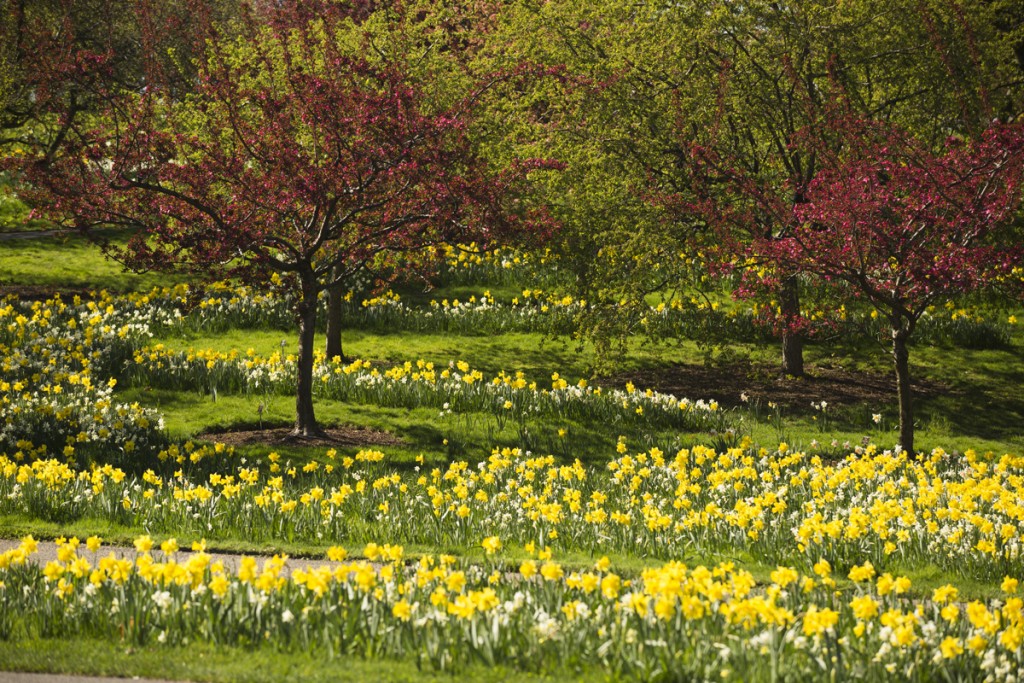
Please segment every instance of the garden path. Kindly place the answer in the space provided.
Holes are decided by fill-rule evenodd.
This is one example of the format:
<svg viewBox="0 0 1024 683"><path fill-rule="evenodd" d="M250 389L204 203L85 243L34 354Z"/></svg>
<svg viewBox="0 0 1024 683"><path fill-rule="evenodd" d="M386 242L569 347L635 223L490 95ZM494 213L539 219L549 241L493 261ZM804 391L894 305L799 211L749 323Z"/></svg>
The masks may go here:
<svg viewBox="0 0 1024 683"><path fill-rule="evenodd" d="M0 683L124 683L131 680L144 680L148 683L172 683L168 681L154 679L141 679L137 677L129 678L114 678L56 674L48 674L0 671Z"/></svg>
<svg viewBox="0 0 1024 683"><path fill-rule="evenodd" d="M86 549L84 543L78 549L78 555L92 561L97 558L105 557L112 552L119 558L125 557L134 559L137 553L134 547L124 546L109 546L104 544L95 555ZM51 541L38 541L38 551L30 556L30 561L42 565L57 559L57 544ZM323 566L336 566L336 563L320 559L299 558L289 557L285 564L286 570L303 569L307 567L316 568ZM223 563L226 570L237 572L242 554L210 552L211 563L219 561ZM19 547L21 543L21 539L0 539L0 553ZM176 562L183 564L194 554L184 548L176 554ZM255 557L260 565L272 556L245 552L245 556ZM155 546L152 552L155 559L161 560L164 554ZM0 673L0 683L5 681Z"/></svg>

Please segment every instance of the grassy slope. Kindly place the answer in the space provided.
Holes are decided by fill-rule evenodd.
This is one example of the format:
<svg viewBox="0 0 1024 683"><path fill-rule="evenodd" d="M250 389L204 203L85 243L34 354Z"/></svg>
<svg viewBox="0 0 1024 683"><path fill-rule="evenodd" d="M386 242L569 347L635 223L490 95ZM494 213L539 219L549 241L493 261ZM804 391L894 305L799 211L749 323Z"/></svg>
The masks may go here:
<svg viewBox="0 0 1024 683"><path fill-rule="evenodd" d="M79 236L71 235L34 239L12 239L0 240L0 286L34 286L63 290L81 290L144 291L178 281L161 274L137 274L125 271L120 264L102 257L98 248Z"/></svg>
<svg viewBox="0 0 1024 683"><path fill-rule="evenodd" d="M941 447L949 451L973 448L980 451L1021 452L1024 448L1024 397L1017 388L1024 384L1024 335L1016 334L1009 349L978 350L920 345L913 347L911 360L913 376L927 382L931 390L916 401L919 450ZM523 370L528 378L545 387L554 371L571 380L590 377L591 347L579 352L574 341L546 339L537 334L510 334L499 337L403 333L381 334L351 330L344 337L346 355L375 361L400 362L422 358L442 365L451 360L465 360L488 376L501 371ZM768 417L767 406L763 406L758 420L748 416L744 427L758 442L768 444L782 440L801 447L809 447L812 441L859 443L864 436L890 447L896 440L895 399L872 405L833 406L824 424L807 401L784 409L781 430ZM222 334L166 336L153 341L175 349L253 350L264 357L276 351L295 352L296 340L279 331L233 330ZM616 368L617 377L679 364L701 364L704 356L693 342L655 345L635 342ZM889 376L888 357L868 342L857 346L809 346L806 353L812 369L815 363L833 364L838 357L846 368ZM199 406L203 399L194 394L167 411L170 425L188 422L198 434L202 423L193 421L205 410ZM735 347L757 367L770 367L775 360L776 349L741 343ZM690 395L690 399L711 398L736 402L736 396L724 396L710 385L703 394ZM275 399L273 405L290 417L290 406ZM886 415L881 427L870 421L875 412ZM327 405L328 414L336 409Z"/></svg>
<svg viewBox="0 0 1024 683"><path fill-rule="evenodd" d="M1024 379L1024 333L1016 333L1010 348L985 351L918 345L912 349L912 372L933 388L917 401L918 443L923 450L938 446L951 450L1020 452L1024 447L1024 396L1018 390ZM388 335L348 329L344 337L346 354L387 363L423 358L441 364L460 358L489 375L502 370L521 370L544 387L555 370L571 380L590 376L594 350L585 345L582 352L573 340L547 338L537 334L509 334L498 337L396 332ZM78 237L0 241L0 284L37 285L61 288L136 290L168 283L164 276L125 273L118 264L103 259L95 248ZM894 399L875 405L834 406L826 420L818 420L808 401L787 406L777 421L764 404L755 414L744 409L741 430L768 445L783 440L797 447L809 447L815 440L827 447L831 441L858 443L866 436L885 446L895 442ZM264 421L287 425L292 415L292 399L285 397L204 396L191 392L149 391L124 387L124 397L161 408L173 436L187 437L237 424L257 424L257 405L265 403ZM396 432L408 441L408 451L444 457L453 453L443 446L445 428L431 411L406 411L323 401L318 404L319 417L329 423L361 425ZM173 335L153 340L173 348L252 349L262 356L280 350L295 352L296 335L278 330L231 330L224 333ZM635 341L613 369L620 380L635 372L655 372L679 364L702 364L704 355L694 342L659 344ZM807 355L812 373L816 363L890 375L888 355L874 343L849 341L842 344L808 346ZM735 368L735 372L771 371L778 353L772 345L734 344L729 350L750 363ZM589 446L601 452L590 457L603 460L614 431L585 425L546 425L550 430L568 426ZM424 292L410 287L402 297L423 303L431 298L465 298L486 288L460 286ZM689 398L710 398L735 403L738 397L724 395L713 386L695 388ZM470 425L465 445L468 451L483 444L484 425ZM519 288L507 284L491 292L503 297ZM886 415L880 428L869 420L874 411ZM698 434L685 440L701 440ZM466 424L447 427L466 429Z"/></svg>
<svg viewBox="0 0 1024 683"><path fill-rule="evenodd" d="M940 389L919 401L919 446L1020 452L1024 447L1024 400L1017 389L1024 380L1024 335L1017 333L1010 348L984 351L918 346L912 352L913 372ZM543 386L554 370L571 379L589 376L590 352L578 353L574 342L546 339L540 335L468 336L403 333L379 334L350 329L345 336L346 354L390 363L421 358L441 363L460 358L488 374L521 369ZM240 680L239 653L206 648L197 657L162 648L134 650L107 643L85 641L0 644L0 660L17 669L182 677L198 680ZM77 238L0 242L0 284L28 284L62 288L137 290L167 283L163 278L122 273L118 265L102 260L94 249ZM408 463L421 452L433 463L457 457L475 461L484 457L490 436L481 423L442 425L433 410L407 410L321 401L317 413L324 422L365 426L392 432L405 439L405 447L385 448L391 462ZM119 389L122 398L160 407L172 435L182 438L237 424L256 424L258 403L266 403L263 418L267 423L288 424L294 403L288 396L217 396L126 387ZM809 407L794 406L783 412L781 423L772 420L763 406L759 417L745 411L741 429L765 445L783 440L801 448L815 441L859 442L865 435L884 445L894 440L891 406L847 406L832 414L824 426ZM250 680L278 680L299 676L313 680L348 680L343 672L351 671L355 680L427 680L410 663L338 659L326 665L306 654L263 652L245 653L246 671L259 670ZM283 337L286 351L294 352L295 336L280 331L234 330L215 335L173 335L157 340L173 348L253 349L262 355L278 351ZM694 343L655 345L636 342L617 368L619 375L702 361L703 355ZM59 527L36 520L0 518L0 535L17 535L32 532L41 537L98 533L111 540L129 541L140 529L116 528L97 520L80 520L70 527ZM847 368L889 373L888 358L877 346L852 344L808 347L810 364L843 363ZM594 465L612 456L616 431L603 425L563 425L549 422L543 426L550 434L563 426L572 428L575 443ZM221 540L218 549L250 552L275 550L297 555L322 555L323 548L277 544L273 548L257 547L241 538ZM757 367L772 366L777 351L771 346L737 345L734 350ZM909 573L921 595L951 578L926 567ZM735 553L724 557L685 558L690 564L732 560L763 578L772 570ZM466 297L484 290L464 287L424 293L414 298ZM994 595L994 587L956 580L965 597ZM617 567L636 570L650 563L642 558L613 558ZM321 449L273 448L300 461ZM419 549L409 548L410 553L442 550L472 555L478 548ZM463 443L445 446L446 429L460 431ZM886 412L885 430L870 424L871 412ZM568 566L589 564L590 557L562 557ZM490 672L496 680L536 680L527 676L510 679L500 672ZM265 454L271 447L247 447L242 453ZM689 440L710 442L708 435L689 435ZM689 396L695 399L714 395L715 387L707 387L707 394ZM515 434L503 434L500 439L514 444ZM509 549L508 560L515 561L518 549Z"/></svg>

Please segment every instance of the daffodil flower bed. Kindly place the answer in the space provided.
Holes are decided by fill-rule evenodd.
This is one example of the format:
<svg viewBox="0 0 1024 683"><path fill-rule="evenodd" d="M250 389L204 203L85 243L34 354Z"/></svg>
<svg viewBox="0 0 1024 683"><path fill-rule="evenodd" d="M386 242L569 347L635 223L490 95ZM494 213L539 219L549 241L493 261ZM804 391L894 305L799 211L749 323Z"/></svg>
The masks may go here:
<svg viewBox="0 0 1024 683"><path fill-rule="evenodd" d="M621 441L622 454L603 468L556 464L554 456L536 456L518 449L498 449L482 462L455 461L446 466L412 471L388 468L380 451L364 450L350 457L332 451L299 467L274 455L192 480L184 471L202 462L206 471L231 454L224 446L173 446L159 454L168 468L181 468L171 476L147 470L139 479L107 465L80 472L54 459L38 459L28 464L0 455L0 514L32 514L49 518L67 518L73 501L73 513L163 533L244 537L257 542L285 539L313 543L376 540L435 547L472 546L482 537L497 536L509 543L550 545L554 549L669 559L743 550L762 563L791 563L806 569L821 558L842 569L868 561L880 569L936 566L951 574L978 580L1024 575L1021 536L1024 513L1024 458L1007 456L995 460L970 453L956 460L937 450L926 457L876 451L873 446L833 464L781 446L773 452L752 447L719 451L704 446L681 450L671 458L657 449L630 455Z"/></svg>
<svg viewBox="0 0 1024 683"><path fill-rule="evenodd" d="M500 247L483 251L475 243L455 245L446 244L435 247L430 255L436 265L437 281L451 285L474 286L482 284L516 286L524 282L547 286L556 286L567 281L567 271L559 268L558 257L548 248L537 251L524 250L516 248Z"/></svg>
<svg viewBox="0 0 1024 683"><path fill-rule="evenodd" d="M58 297L43 304L15 304L8 300L0 308L0 408L0 452L46 445L50 453L60 453L69 458L76 455L110 459L120 453L121 461L142 454L152 454L167 444L160 415L135 403L119 403L113 397L113 369L122 366L139 344L150 336L149 323L155 319L152 311L106 297L97 301L65 303Z"/></svg>
<svg viewBox="0 0 1024 683"><path fill-rule="evenodd" d="M297 369L293 357L275 354L267 358L209 351L174 352L161 346L142 348L153 328L174 325L182 316L174 304L187 294L183 286L166 292L116 298L102 293L95 301L65 303L58 297L47 302L28 305L8 300L0 310L0 366L5 378L0 385L0 403L8 419L0 427L0 446L9 449L19 441L46 442L52 452L69 445L109 438L117 449L160 442L148 425L159 425L159 416L136 405L116 405L109 392L114 374L131 381L180 390L259 393L292 393ZM485 380L483 373L458 360L443 368L422 360L380 370L364 360L346 364L320 356L315 367L316 391L322 397L394 407L428 407L450 412L490 412L502 428L507 421L524 427L529 416L537 415L693 431L722 430L726 425L726 415L715 402L693 401L627 385L626 390L605 390L580 380L573 385L554 372L549 389L526 381L522 373L498 375Z"/></svg>
<svg viewBox="0 0 1024 683"><path fill-rule="evenodd" d="M375 295L358 293L369 291L364 285L346 292L342 305L342 316L349 327L366 330L466 334L470 335L530 332L559 335L575 333L581 316L586 315L591 306L583 299L534 287L522 289L522 294L500 302L484 287L482 293L459 298L432 299L427 305L409 305L391 290ZM166 328L212 331L240 328L270 328L288 330L294 327L294 300L273 288L262 291L218 282L199 293L184 285L154 290L144 296L132 295L128 298L144 303ZM771 335L760 318L764 310L756 304L749 306L726 306L694 295L634 309L633 329L655 339L691 338L701 343L726 340L752 342L769 340ZM1015 318L987 308L950 305L925 312L917 332L922 343L949 344L969 348L994 348L1008 344ZM847 310L844 306L834 311L808 310L802 314L813 323L823 324L835 334L866 334L881 338L887 329L875 312ZM323 299L320 320L326 320L326 298Z"/></svg>
<svg viewBox="0 0 1024 683"><path fill-rule="evenodd" d="M492 413L502 426L506 421L521 425L533 414L573 420L592 420L607 424L629 424L645 427L707 432L726 429L728 417L716 401L692 400L650 390L639 390L629 383L624 390L595 387L583 379L571 384L557 373L552 373L550 389L526 380L523 373L504 373L488 378L464 361L452 361L445 367L421 359L382 369L362 359L343 364L337 359L329 360L319 351L313 371L315 394L326 398L384 406L409 408L428 407L446 411ZM277 354L264 358L254 354L225 353L209 350L174 351L159 345L136 352L130 375L133 382L177 389L253 393L292 393L297 369L294 357Z"/></svg>
<svg viewBox="0 0 1024 683"><path fill-rule="evenodd" d="M498 301L486 288L480 295L436 299L423 306L409 305L391 290L375 295L362 296L354 289L346 291L342 304L342 317L346 325L357 329L386 331L405 330L421 333L441 332L476 335L515 332L533 332L549 334L570 334L576 330L576 319L589 307L586 300L528 287L508 301ZM184 285L153 290L142 298L162 320L174 320L168 328L212 331L239 328L291 329L294 325L294 299L273 289L258 291L250 287L215 283L199 293ZM756 339L762 336L754 327L751 311L719 310L718 306L694 297L686 301L678 300L650 307L649 313L636 321L647 334L678 337L690 332L715 330L731 339ZM326 298L321 298L321 321L326 319Z"/></svg>
<svg viewBox="0 0 1024 683"><path fill-rule="evenodd" d="M1012 680L1024 659L1024 607L1014 580L1005 580L1006 601L961 603L956 588L944 585L925 601L908 599L909 579L877 574L868 563L849 572L857 584L853 591L837 592L828 561L819 561L808 575L784 566L772 572L770 585L758 586L750 574L727 563L710 568L671 562L629 578L616 574L605 557L590 570L568 572L550 556L523 561L518 569L462 564L456 558L427 556L406 564L401 546L369 544L363 553L376 561L346 561L344 548L333 547L328 554L337 561L313 568L290 568L280 555L261 561L243 557L233 571L197 547L185 558L172 538L156 553L151 537L137 538L135 557L103 552L100 538L63 540L55 560L41 566L31 561L37 543L30 537L0 557L0 638L90 636L140 644L201 642L377 657L415 657L421 665L451 671L475 662L557 673L601 666L621 677L644 680L671 676L704 680L840 679L875 680Z"/></svg>
<svg viewBox="0 0 1024 683"><path fill-rule="evenodd" d="M105 386L93 386L88 377L72 375L67 382L46 385L35 391L27 391L25 383L0 381L0 402L7 417L0 425L0 448L12 449L33 445L23 438L27 435L42 435L50 449L69 457L86 453L109 461L114 456L123 461L137 452L152 453L168 443L163 431L163 420L156 412L134 403L115 402L112 392L115 381L110 379Z"/></svg>
<svg viewBox="0 0 1024 683"><path fill-rule="evenodd" d="M442 332L478 335L511 332L530 332L566 334L574 330L574 317L586 306L585 302L562 296L545 295L539 290L525 290L522 300L516 296L510 303L497 302L487 289L480 296L472 295L464 300L452 299L432 300L427 306L409 306L392 291L366 297L358 296L355 290L348 290L343 297L342 316L346 326L366 330L407 330L421 333ZM195 301L195 294L183 285L173 289L154 290L150 297L151 305L178 311L179 317L172 329L215 331L237 328L262 328L291 329L294 325L294 298L272 291L258 292L250 288L217 284L208 288ZM326 298L321 298L321 320L326 320Z"/></svg>
<svg viewBox="0 0 1024 683"><path fill-rule="evenodd" d="M1024 525L1024 457L889 453L869 444L829 463L783 445L767 450L743 438L734 449L699 446L667 453L655 447L631 453L624 438L603 468L510 448L497 449L479 462L457 461L437 467L391 468L381 452L336 453L296 464L275 455L245 462L222 445L168 444L157 413L114 397L118 379L180 389L291 393L295 372L294 358L146 347L152 330L187 325L287 323L288 303L276 294L216 287L200 300L182 288L134 296L0 304L0 513L62 523L88 518L166 535L363 546L369 562L342 563L344 549L332 547L330 567L287 569L283 560L242 560L239 571L227 570L199 551L185 559L171 540L154 558L152 541L143 536L133 559L101 554L98 540L64 542L54 563L31 563L32 539L0 557L0 638L84 636L179 644L195 641L418 659L424 666L453 670L474 662L561 672L600 666L624 677L721 679L819 678L1009 680L1021 666L1022 617L1016 582L1024 573L1020 539ZM524 429L534 416L651 430L723 431L731 417L714 402L691 401L652 391L605 389L554 375L542 386L519 373L488 377L461 361L439 366L422 360L388 368L318 358L315 372L318 395L353 402L491 416ZM413 310L392 296L349 305L366 323L441 329L532 329L577 315L586 304L531 290L507 306L485 297ZM591 570L572 572L551 559L551 551L664 559L742 552L764 564L779 565L768 586L730 565L689 569L674 561L636 577L618 576L604 560ZM934 566L953 576L1002 584L1007 600L964 603L951 585L922 601L897 569ZM400 546L480 548L486 560L476 567L445 557L405 563ZM687 312L672 304L653 308L646 325L671 325ZM532 559L502 566L502 548L525 548ZM837 594L832 571L855 584Z"/></svg>
<svg viewBox="0 0 1024 683"><path fill-rule="evenodd" d="M589 308L587 300L536 288L528 288L508 301L498 301L489 290L463 298L437 298L422 306L409 305L391 290L374 296L360 296L352 289L343 297L342 316L348 326L359 329L393 332L400 329L420 333L447 333L472 335L532 332L557 335L574 333ZM294 326L293 302L288 296L220 284L211 288L197 304L187 305L191 293L184 285L172 290L155 290L148 297L160 312L170 308L177 316L176 328L213 331L236 328L261 328L290 329ZM689 338L702 343L713 341L754 342L770 340L771 334L760 317L764 310L758 306L723 306L693 295L634 310L633 329L653 339ZM969 348L998 348L1009 344L1016 318L1003 312L975 306L933 308L922 315L917 332L921 343ZM809 310L802 314L812 323L825 324L832 334L884 337L888 329L874 311L848 311L844 305L835 311ZM320 319L326 320L326 300L321 301L324 311Z"/></svg>

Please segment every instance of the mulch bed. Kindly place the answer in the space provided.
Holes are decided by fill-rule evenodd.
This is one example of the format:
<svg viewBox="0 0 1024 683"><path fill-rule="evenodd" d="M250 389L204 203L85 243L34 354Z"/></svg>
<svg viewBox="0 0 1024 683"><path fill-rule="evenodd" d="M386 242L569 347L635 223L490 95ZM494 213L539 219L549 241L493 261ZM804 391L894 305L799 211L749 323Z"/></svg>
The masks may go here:
<svg viewBox="0 0 1024 683"><path fill-rule="evenodd" d="M205 433L199 437L233 446L252 445L272 445L277 444L319 446L400 446L404 444L403 440L388 432L367 428L351 426L324 428L322 437L293 437L291 428L271 428L259 430L244 430Z"/></svg>
<svg viewBox="0 0 1024 683"><path fill-rule="evenodd" d="M806 376L798 379L781 376L776 367L748 364L730 364L722 366L682 365L632 372L600 381L604 386L620 388L629 380L639 389L648 388L692 399L713 399L725 406L742 405L741 395L746 395L749 401L760 401L763 406L770 401L801 412L812 412L811 404L825 401L831 405L854 405L883 406L892 404L895 394L895 380L892 374L849 370L836 366L810 365L806 368ZM912 383L916 398L949 393L952 389L939 383L914 379Z"/></svg>
<svg viewBox="0 0 1024 683"><path fill-rule="evenodd" d="M39 285L28 285L6 284L0 283L0 299L12 295L23 301L45 301L59 293L65 301L69 301L76 295L84 299L93 299L93 293L103 288L62 287Z"/></svg>

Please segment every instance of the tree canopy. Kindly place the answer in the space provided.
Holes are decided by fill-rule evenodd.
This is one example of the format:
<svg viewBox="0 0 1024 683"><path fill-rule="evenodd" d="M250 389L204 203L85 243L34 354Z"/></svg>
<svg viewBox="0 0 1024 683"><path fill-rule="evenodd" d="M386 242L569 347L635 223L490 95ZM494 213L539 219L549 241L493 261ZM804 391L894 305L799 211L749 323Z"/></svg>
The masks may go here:
<svg viewBox="0 0 1024 683"><path fill-rule="evenodd" d="M900 445L913 453L914 439L908 343L917 323L929 307L1007 279L1024 263L1024 248L1007 240L1006 230L1020 205L1024 176L1024 127L1020 124L993 124L974 140L952 138L937 152L897 127L840 115L823 121L824 130L806 131L802 143L813 150L817 140L825 135L843 140L838 156L829 154L829 147L821 148L822 168L802 191L806 201L794 208L785 238L760 240L753 248L778 265L846 286L847 295L865 299L885 318L890 330L900 410Z"/></svg>
<svg viewBox="0 0 1024 683"><path fill-rule="evenodd" d="M590 304L583 325L599 335L633 331L647 305L646 294L688 283L694 261L702 262L724 237L689 209L710 178L695 178L691 150L698 145L782 194L807 183L818 169L814 157L791 145L794 136L820 118L826 103L841 95L860 116L898 124L934 146L954 131L974 136L992 116L1013 117L1022 110L1021 73L1009 6L986 3L893 2L797 3L642 3L599 0L572 2L524 0L510 5L488 43L499 57L513 55L565 68L566 82L540 84L520 98L500 104L510 149L537 144L568 165L565 173L550 178L553 207L564 226L556 243L576 274L579 292ZM730 239L738 246L781 227L752 223L735 226ZM798 327L801 305L794 289L781 328ZM734 260L737 254L719 249L715 260ZM778 195L793 206L803 200L798 195ZM765 295L777 301L783 293L776 288Z"/></svg>

